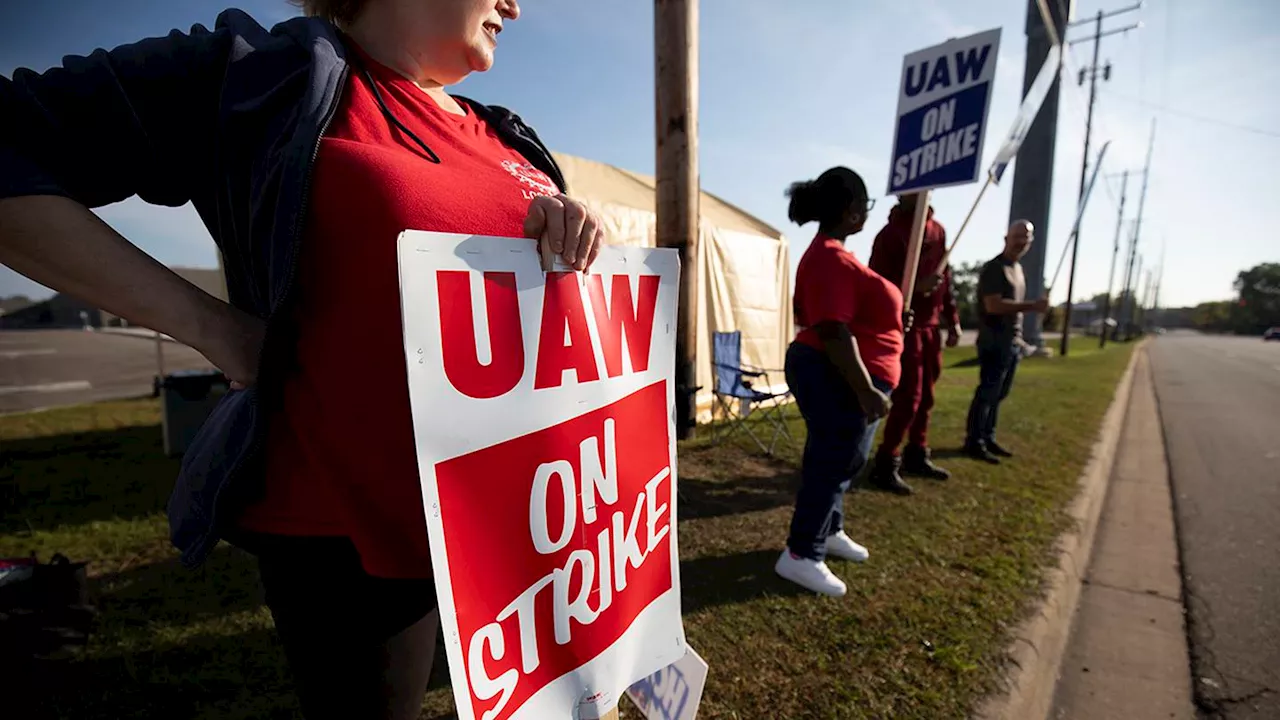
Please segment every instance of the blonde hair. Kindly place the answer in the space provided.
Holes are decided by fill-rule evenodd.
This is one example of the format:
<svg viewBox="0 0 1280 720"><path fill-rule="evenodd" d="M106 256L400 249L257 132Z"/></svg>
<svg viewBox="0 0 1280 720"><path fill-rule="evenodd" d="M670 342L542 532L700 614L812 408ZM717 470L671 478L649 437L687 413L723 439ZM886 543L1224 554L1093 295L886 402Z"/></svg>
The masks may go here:
<svg viewBox="0 0 1280 720"><path fill-rule="evenodd" d="M352 24L368 0L290 0L290 3L301 8L306 15L319 17L329 21L340 27Z"/></svg>

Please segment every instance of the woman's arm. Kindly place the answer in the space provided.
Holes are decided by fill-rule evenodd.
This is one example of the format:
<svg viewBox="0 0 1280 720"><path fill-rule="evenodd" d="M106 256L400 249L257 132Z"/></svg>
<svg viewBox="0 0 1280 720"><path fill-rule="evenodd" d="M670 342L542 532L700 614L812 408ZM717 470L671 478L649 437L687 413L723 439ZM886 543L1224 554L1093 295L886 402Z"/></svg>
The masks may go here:
<svg viewBox="0 0 1280 720"><path fill-rule="evenodd" d="M845 324L837 322L822 322L813 327L823 342L825 353L844 380L848 383L866 413L873 419L883 417L888 411L889 402L887 397L875 387L858 351L857 342Z"/></svg>
<svg viewBox="0 0 1280 720"><path fill-rule="evenodd" d="M244 384L253 380L257 349L261 346L262 322L201 291L127 241L80 203L61 196L31 196L0 200L0 263L30 278L128 320L132 324L158 330L200 351L233 380Z"/></svg>
<svg viewBox="0 0 1280 720"><path fill-rule="evenodd" d="M150 203L174 206L206 200L211 190L219 93L228 63L232 31L221 21L214 33L197 26L189 34L175 33L83 57L67 57L62 65L39 74L20 68L11 79L0 78L0 262L42 284L123 317L131 323L164 332L202 352L236 382L252 381L261 334L261 322L196 289L121 237L88 209L137 196ZM247 15L227 15L228 21L249 27Z"/></svg>

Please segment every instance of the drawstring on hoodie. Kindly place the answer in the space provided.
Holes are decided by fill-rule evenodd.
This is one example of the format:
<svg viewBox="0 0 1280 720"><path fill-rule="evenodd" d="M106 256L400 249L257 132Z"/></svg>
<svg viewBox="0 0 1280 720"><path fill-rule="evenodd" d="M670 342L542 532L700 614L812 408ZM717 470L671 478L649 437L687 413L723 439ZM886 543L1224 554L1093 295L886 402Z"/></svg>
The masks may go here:
<svg viewBox="0 0 1280 720"><path fill-rule="evenodd" d="M362 65L360 69L369 85L378 104L384 116L389 123L413 140L426 154L428 161L437 164L441 164L441 159L429 146L407 127L399 121L385 103L374 79L368 70Z"/></svg>

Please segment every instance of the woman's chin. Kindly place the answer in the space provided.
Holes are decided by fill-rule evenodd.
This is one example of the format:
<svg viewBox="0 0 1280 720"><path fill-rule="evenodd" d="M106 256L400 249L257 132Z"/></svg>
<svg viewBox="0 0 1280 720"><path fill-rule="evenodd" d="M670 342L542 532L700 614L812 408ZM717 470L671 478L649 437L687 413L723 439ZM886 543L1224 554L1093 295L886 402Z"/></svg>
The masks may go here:
<svg viewBox="0 0 1280 720"><path fill-rule="evenodd" d="M493 67L495 60L495 54L492 48L487 47L483 48L472 48L468 54L468 64L470 72L486 72Z"/></svg>

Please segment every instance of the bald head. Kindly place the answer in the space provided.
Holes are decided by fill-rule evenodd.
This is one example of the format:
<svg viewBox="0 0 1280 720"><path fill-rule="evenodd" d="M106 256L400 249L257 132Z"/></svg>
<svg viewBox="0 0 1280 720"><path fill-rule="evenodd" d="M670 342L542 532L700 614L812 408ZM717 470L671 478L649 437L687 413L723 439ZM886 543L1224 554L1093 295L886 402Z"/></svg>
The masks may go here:
<svg viewBox="0 0 1280 720"><path fill-rule="evenodd" d="M1034 224L1028 220L1020 219L1012 222L1005 237L1005 257L1015 261L1020 259L1026 254L1034 240Z"/></svg>

